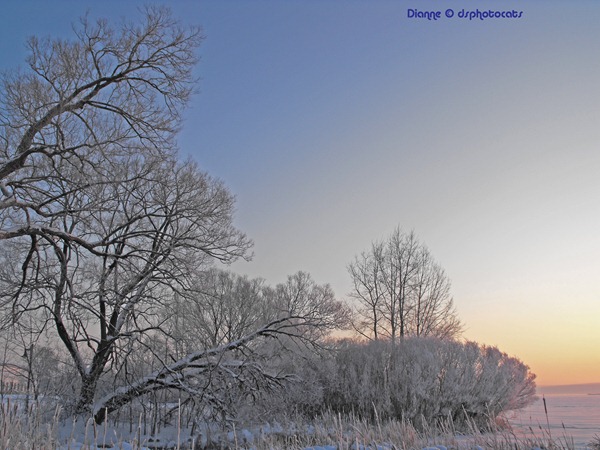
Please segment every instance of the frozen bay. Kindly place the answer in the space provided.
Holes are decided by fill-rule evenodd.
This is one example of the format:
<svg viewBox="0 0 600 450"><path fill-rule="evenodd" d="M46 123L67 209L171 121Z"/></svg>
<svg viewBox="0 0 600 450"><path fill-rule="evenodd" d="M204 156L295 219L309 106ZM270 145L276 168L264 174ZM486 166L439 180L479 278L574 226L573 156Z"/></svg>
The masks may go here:
<svg viewBox="0 0 600 450"><path fill-rule="evenodd" d="M590 384L586 385L558 386L541 387L538 390L539 398L530 406L520 411L511 414L509 419L514 430L527 436L546 437L550 434L553 439L565 443L565 439L572 439L576 448L586 448L590 442L597 436L600 441L600 394L600 384ZM546 408L543 407L545 398Z"/></svg>

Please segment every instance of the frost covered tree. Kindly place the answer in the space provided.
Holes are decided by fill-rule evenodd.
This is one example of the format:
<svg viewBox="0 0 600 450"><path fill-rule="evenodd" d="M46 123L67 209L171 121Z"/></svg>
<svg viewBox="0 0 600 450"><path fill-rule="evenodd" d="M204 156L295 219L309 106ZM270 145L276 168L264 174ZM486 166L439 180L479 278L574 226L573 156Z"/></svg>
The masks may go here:
<svg viewBox="0 0 600 450"><path fill-rule="evenodd" d="M271 290L261 278L253 279L215 268L202 272L193 282L193 295L176 297L165 314L170 317L169 324L172 336L176 337L178 354L186 353L190 348L197 348L199 343L204 348L216 347L239 339L257 329L274 318L274 310L271 306Z"/></svg>
<svg viewBox="0 0 600 450"><path fill-rule="evenodd" d="M353 282L353 290L349 295L358 301L356 330L363 335L375 340L382 338L389 339L393 342L406 336L434 336L448 338L456 337L460 334L462 326L457 316L450 293L450 281L445 272L435 261L426 246L419 242L414 233L403 233L398 227L387 240L373 243L368 251L362 253L349 264L348 270Z"/></svg>
<svg viewBox="0 0 600 450"><path fill-rule="evenodd" d="M170 303L166 315L169 319L170 334L177 337L177 342L184 345L183 353L200 343L205 348L215 347L238 340L260 328L266 324L284 317L310 317L315 326L294 332L295 338L304 333L305 342L317 343L332 330L332 325L343 326L348 324L350 315L348 307L336 299L333 291L329 285L318 285L307 272L298 272L288 277L286 281L273 287L268 285L260 278L251 278L215 268L200 273L185 298L180 296Z"/></svg>
<svg viewBox="0 0 600 450"><path fill-rule="evenodd" d="M162 389L180 390L209 399L216 384L203 385L203 374L212 380L232 375L257 386L279 381L250 361L222 357L226 354L243 354L259 337L313 339L312 329L331 327L335 319L326 308L316 307L314 301L296 309L293 303L307 296L296 296L287 309L269 321L240 323L186 349L187 354L164 354L176 346L163 342L175 340L164 313L176 299L191 301L197 292L197 282L214 261L228 262L247 257L252 242L232 225L234 198L222 183L200 170L193 161L179 162L174 137L180 125L180 115L195 86L192 72L201 35L197 28L183 28L165 9L147 8L139 22L114 27L102 20L95 22L84 19L76 29L72 41L30 38L27 69L3 77L0 122L0 293L3 323L7 327L28 327L28 332L42 334L52 330L75 370L78 390L71 409L76 413L93 413L97 422L102 422L108 413L142 395ZM154 359L149 373L131 372L131 359L139 349L150 350ZM253 298L238 298L238 308L247 307ZM321 292L315 286L303 292ZM241 289L240 296L252 293Z"/></svg>
<svg viewBox="0 0 600 450"><path fill-rule="evenodd" d="M200 267L212 257L228 261L244 255L250 242L231 225L233 198L221 183L201 172L194 164L178 164L173 140L182 109L194 88L191 72L200 38L199 29L182 29L164 9L147 9L139 25L125 24L115 30L104 21L93 23L83 20L71 41L31 38L29 44L28 70L4 77L2 87L0 183L0 238L6 263L2 269L3 297L8 319L16 325L32 310L42 314L39 330L52 325L80 374L81 390L76 411L89 411L100 376L106 371L121 338L156 326L151 320L154 302L161 299L164 291L185 285L191 266Z"/></svg>

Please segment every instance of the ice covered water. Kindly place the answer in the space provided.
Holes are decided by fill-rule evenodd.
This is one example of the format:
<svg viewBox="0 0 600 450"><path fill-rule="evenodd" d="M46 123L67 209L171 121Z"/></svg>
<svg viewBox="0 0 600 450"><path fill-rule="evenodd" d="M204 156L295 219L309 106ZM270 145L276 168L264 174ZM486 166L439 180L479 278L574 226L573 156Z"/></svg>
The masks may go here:
<svg viewBox="0 0 600 450"><path fill-rule="evenodd" d="M546 438L550 435L554 439L564 443L568 439L572 438L576 448L585 448L597 436L600 440L600 394L600 385L583 385L580 387L568 386L561 390L557 387L539 389L540 398L533 404L521 411L514 413L510 419L513 429L528 436L533 435ZM544 398L546 403L546 411L544 407Z"/></svg>

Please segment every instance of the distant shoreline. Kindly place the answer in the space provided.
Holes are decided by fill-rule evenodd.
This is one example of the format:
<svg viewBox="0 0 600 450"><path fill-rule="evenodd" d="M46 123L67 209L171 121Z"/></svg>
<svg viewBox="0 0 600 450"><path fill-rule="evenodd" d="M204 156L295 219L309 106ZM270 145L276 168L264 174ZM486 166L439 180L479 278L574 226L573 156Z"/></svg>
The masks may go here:
<svg viewBox="0 0 600 450"><path fill-rule="evenodd" d="M538 395L600 395L600 383L588 383L584 384L559 385L539 386L537 387L537 391Z"/></svg>

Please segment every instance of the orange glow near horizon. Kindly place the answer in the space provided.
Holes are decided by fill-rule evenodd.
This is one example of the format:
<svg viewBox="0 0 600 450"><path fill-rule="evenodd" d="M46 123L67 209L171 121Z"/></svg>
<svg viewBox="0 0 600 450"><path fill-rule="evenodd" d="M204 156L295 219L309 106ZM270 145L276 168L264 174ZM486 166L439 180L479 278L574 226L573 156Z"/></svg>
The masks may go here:
<svg viewBox="0 0 600 450"><path fill-rule="evenodd" d="M537 311L534 317L506 309L486 319L469 317L465 320L467 327L465 338L489 345L495 345L502 351L517 357L531 368L532 372L537 375L536 382L540 386L600 383L600 328L596 325L600 312L600 305L585 311L571 311L566 303L564 307Z"/></svg>

